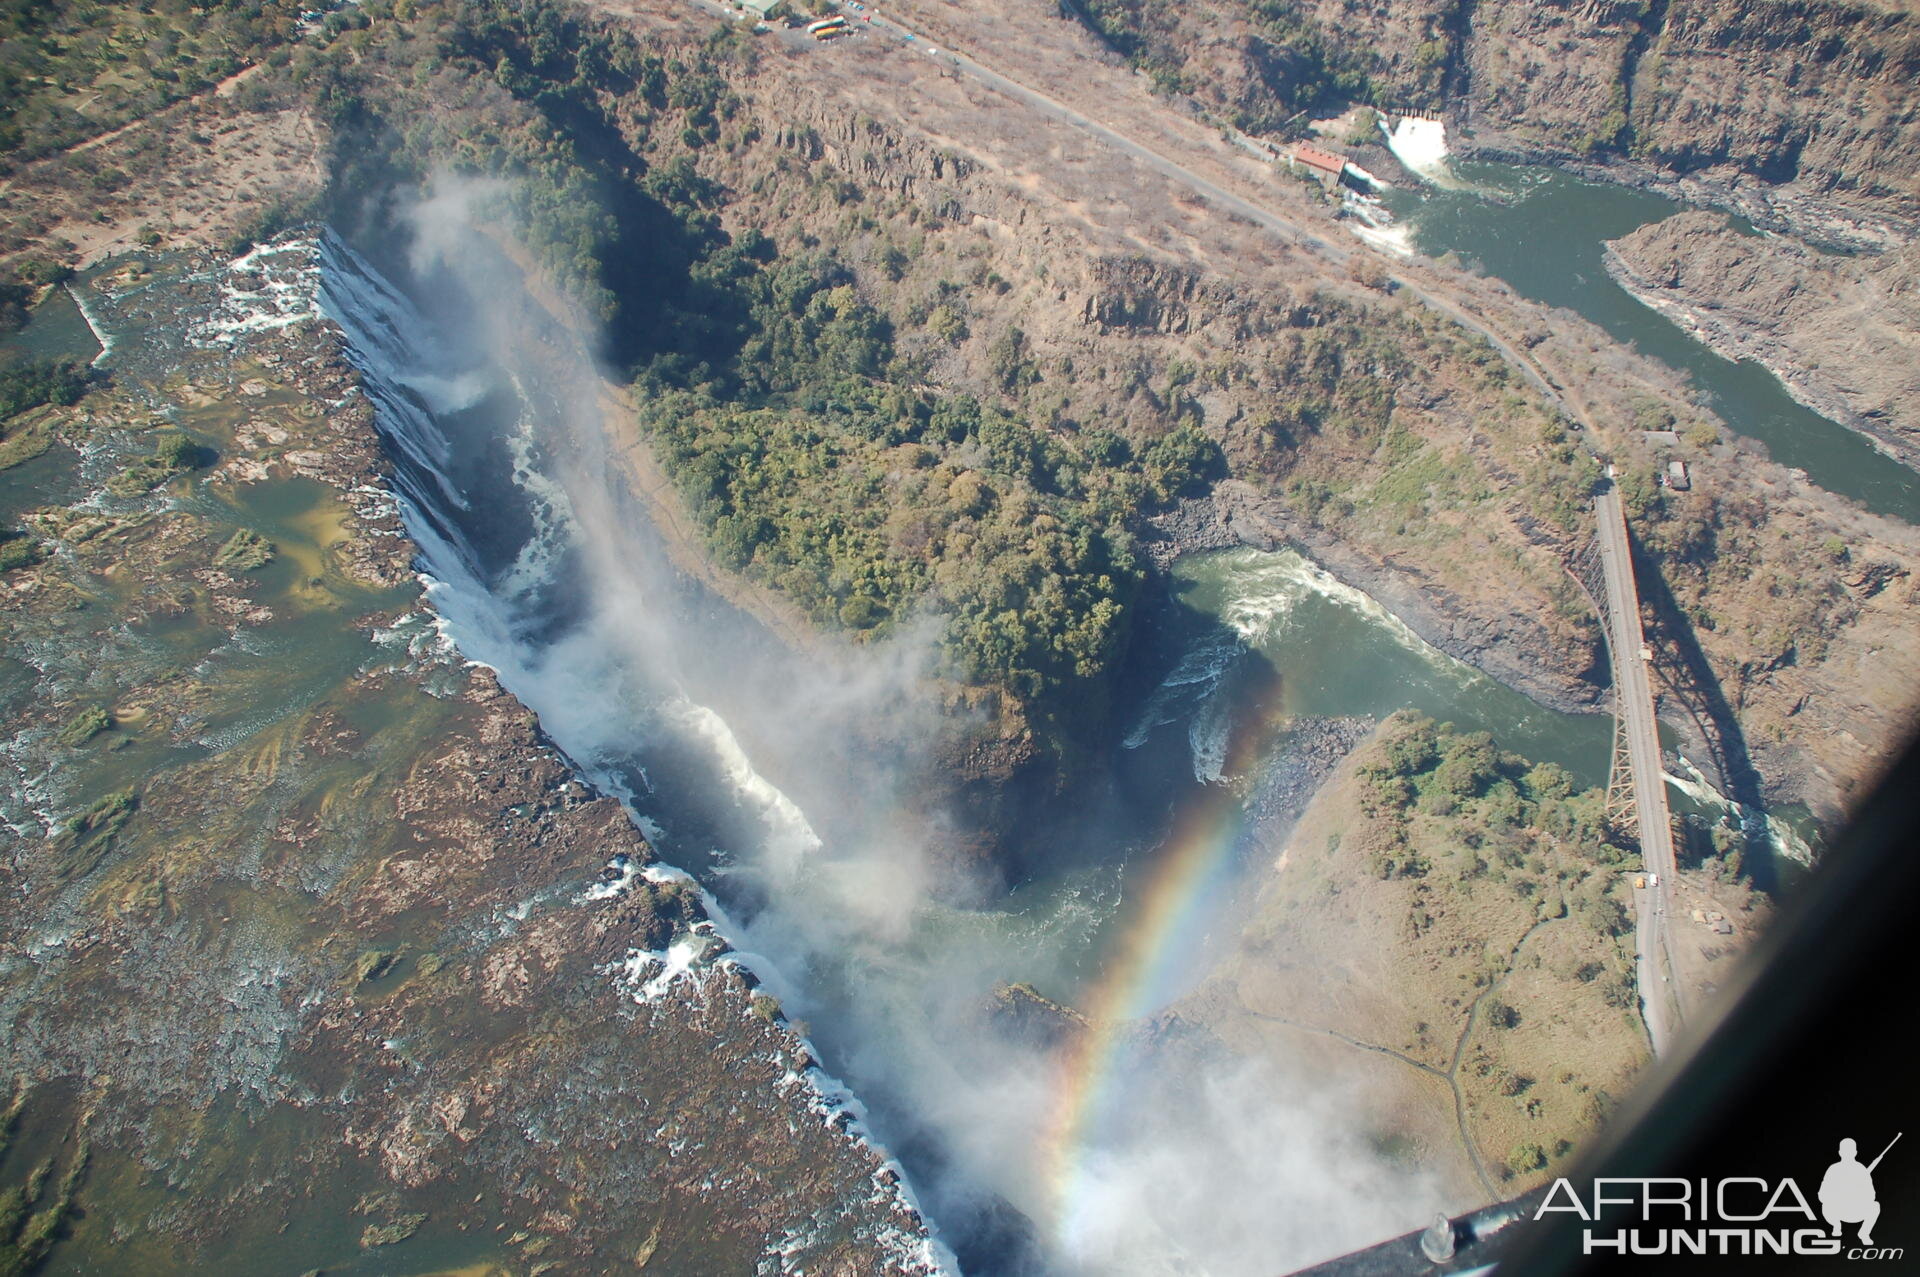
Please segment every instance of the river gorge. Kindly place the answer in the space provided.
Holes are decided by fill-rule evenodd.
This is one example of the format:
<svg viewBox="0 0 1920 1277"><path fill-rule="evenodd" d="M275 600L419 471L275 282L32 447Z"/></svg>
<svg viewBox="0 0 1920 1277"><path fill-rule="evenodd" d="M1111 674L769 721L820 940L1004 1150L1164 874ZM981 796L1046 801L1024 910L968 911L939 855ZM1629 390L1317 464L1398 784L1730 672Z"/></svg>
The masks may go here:
<svg viewBox="0 0 1920 1277"><path fill-rule="evenodd" d="M1308 1263L1517 1192L1572 1163L1649 1060L1632 974L1634 852L1603 815L1612 739L1594 625L1566 572L1606 437L1651 477L1631 398L1718 418L1684 441L1713 506L1673 504L1642 547L1685 582L1659 606L1669 651L1698 631L1771 753L1723 797L1697 721L1665 735L1694 921L1684 979L1715 986L1823 845L1802 793L1831 815L1886 745L1870 625L1839 636L1830 672L1815 644L1909 588L1903 536L1920 508L1914 475L1631 299L1604 271L1604 244L1672 206L1541 169L1430 159L1431 187L1386 192L1397 226L1367 238L1435 258L1424 284L1497 317L1474 336L1357 263L1277 242L1243 253L1247 227L1176 199L1192 262L1091 216L1086 239L1034 237L1018 181L874 120L795 116L772 93L717 138L614 115L583 130L626 183L597 318L567 297L553 239L533 247L511 231L514 187L445 176L371 195L339 154L330 214L235 252L126 250L51 288L0 357L92 360L84 396L9 419L1 518L9 547L4 815L25 903L1 917L0 1008L24 1084L0 1127L42 1163L0 1155L0 1181L83 1201L48 1269L530 1270L620 1256L670 1272L1244 1273ZM936 577L1029 543L987 540L994 511L1071 547L1104 592L1062 606L1064 572L1020 598L1042 616L1125 618L1052 682L1097 707L1062 741L1002 683L954 663ZM852 537L848 500L939 506L867 560L835 543L824 611L765 567L773 548ZM820 483L713 519L689 480L780 449ZM1592 323L1604 422L1579 437L1555 391L1499 354L1581 355L1588 329ZM669 455L661 403L739 430L711 456ZM1275 194L1287 216L1345 242L1318 190ZM1816 561L1822 627L1774 621ZM1832 548L1788 531L1839 510ZM854 592L896 568L921 592ZM706 63L674 93L722 93ZM800 370L791 384L740 377L779 362ZM1021 633L1008 609L978 630ZM714 532L759 535L730 555Z"/></svg>
<svg viewBox="0 0 1920 1277"><path fill-rule="evenodd" d="M812 1038L826 1067L863 1099L873 1135L900 1155L933 1220L969 1269L1102 1268L1126 1253L1153 1269L1186 1261L1235 1270L1276 1244L1258 1225L1288 1201L1286 1253L1310 1258L1405 1224L1420 1213L1356 1208L1348 1182L1395 1183L1398 1197L1447 1204L1449 1191L1370 1150L1357 1098L1331 1079L1294 1075L1133 1030L1057 1059L1058 1036L1076 1031L1071 1007L1145 1026L1195 988L1241 923L1247 899L1343 743L1303 778L1288 775L1333 722L1368 724L1407 708L1493 737L1529 760L1561 764L1581 787L1606 783L1607 720L1548 711L1427 644L1378 604L1291 550L1231 549L1181 560L1128 676L1135 698L1066 819L1042 805L1024 813L1054 836L1049 852L1010 878L944 856L936 834L947 814L926 765L946 724L925 683L933 660L924 632L855 650L823 640L796 651L664 554L653 511L621 480L619 431L582 338L525 294L520 271L450 205L431 200L418 215L415 258L389 266L404 287L332 234L317 245L320 308L341 327L385 438L432 604L462 655L491 667L595 786L620 797L659 855L700 882L724 944L687 936L648 986L656 997L730 948ZM1325 1179L1270 1178L1275 1198L1247 1189L1278 1150ZM1711 822L1726 808L1696 784L1688 809Z"/></svg>

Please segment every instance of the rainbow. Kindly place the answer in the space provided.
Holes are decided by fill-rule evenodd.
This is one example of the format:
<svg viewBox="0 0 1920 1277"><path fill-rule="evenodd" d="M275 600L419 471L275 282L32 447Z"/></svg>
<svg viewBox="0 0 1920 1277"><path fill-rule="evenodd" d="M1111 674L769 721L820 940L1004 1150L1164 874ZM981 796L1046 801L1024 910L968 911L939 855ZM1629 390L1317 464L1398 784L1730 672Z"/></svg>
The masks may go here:
<svg viewBox="0 0 1920 1277"><path fill-rule="evenodd" d="M1080 999L1089 1026L1066 1050L1060 1062L1053 1106L1040 1149L1041 1189L1055 1244L1069 1253L1076 1249L1092 1181L1096 1137L1121 1097L1133 1026L1177 996L1207 922L1235 877L1244 818L1241 795L1227 785L1207 785L1191 797L1178 812L1127 923L1121 929L1096 985ZM1245 774L1271 736L1278 708L1255 701L1255 712L1236 725L1229 751L1228 774Z"/></svg>

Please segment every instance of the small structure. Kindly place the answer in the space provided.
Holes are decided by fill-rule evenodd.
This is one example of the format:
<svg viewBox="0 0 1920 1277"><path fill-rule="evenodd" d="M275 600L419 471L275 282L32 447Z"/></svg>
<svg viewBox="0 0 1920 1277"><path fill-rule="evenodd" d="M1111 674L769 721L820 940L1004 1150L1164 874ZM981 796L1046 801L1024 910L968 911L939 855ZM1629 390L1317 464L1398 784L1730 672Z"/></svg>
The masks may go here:
<svg viewBox="0 0 1920 1277"><path fill-rule="evenodd" d="M1305 172L1320 182L1323 188L1331 189L1339 185L1346 167L1346 157L1305 142L1299 142L1288 149L1287 158L1290 169L1296 172Z"/></svg>
<svg viewBox="0 0 1920 1277"><path fill-rule="evenodd" d="M1688 469L1685 462L1677 459L1669 462L1666 471L1666 486L1673 490L1682 491L1689 490L1691 485Z"/></svg>
<svg viewBox="0 0 1920 1277"><path fill-rule="evenodd" d="M740 0L743 8L760 20L769 21L785 16L788 6L788 0Z"/></svg>

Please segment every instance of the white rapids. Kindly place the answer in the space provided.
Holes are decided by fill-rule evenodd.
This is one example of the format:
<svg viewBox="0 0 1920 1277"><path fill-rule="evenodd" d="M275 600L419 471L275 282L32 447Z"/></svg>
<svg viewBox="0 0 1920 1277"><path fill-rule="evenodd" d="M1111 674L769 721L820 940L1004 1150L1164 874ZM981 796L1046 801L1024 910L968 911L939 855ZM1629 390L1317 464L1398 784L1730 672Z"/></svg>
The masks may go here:
<svg viewBox="0 0 1920 1277"><path fill-rule="evenodd" d="M1449 162L1450 152L1444 121L1405 115L1389 131L1382 121L1388 147L1406 168L1428 184L1445 189L1466 189L1468 185L1455 174Z"/></svg>

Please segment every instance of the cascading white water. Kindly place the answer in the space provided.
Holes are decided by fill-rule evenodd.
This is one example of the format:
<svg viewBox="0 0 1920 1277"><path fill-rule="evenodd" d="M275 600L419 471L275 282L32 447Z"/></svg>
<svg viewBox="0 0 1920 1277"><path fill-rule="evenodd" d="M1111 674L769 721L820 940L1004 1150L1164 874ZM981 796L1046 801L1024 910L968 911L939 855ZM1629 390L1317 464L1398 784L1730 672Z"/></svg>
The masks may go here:
<svg viewBox="0 0 1920 1277"><path fill-rule="evenodd" d="M579 531L569 493L540 462L524 409L508 444L512 484L532 517L531 533L509 561L489 565L463 532L474 506L453 477L455 443L438 414L463 411L512 383L469 366L433 340L433 324L350 246L328 233L319 244L319 307L343 330L349 357L376 409L376 425L400 462L394 475L403 519L417 545L428 597L462 654L497 671L505 684L540 713L545 727L604 790L636 797L617 757L647 730L671 730L705 748L714 762L710 777L763 825L764 836L753 855L777 883L788 884L821 842L796 804L756 770L730 727L715 711L656 681L657 670L636 670L598 619L544 648L527 640L525 621ZM636 951L614 979L615 987L644 1002L678 987L693 991L717 952L703 934L679 937L661 953ZM858 1134L867 1114L839 1080L815 1068L806 1079L822 1117L848 1113ZM955 1268L945 1247L921 1245L896 1238L903 1271L937 1273ZM785 994L796 986L774 956L740 955L770 987ZM903 1172L893 1163L893 1182L875 1185L919 1209ZM654 864L644 874L653 881L688 880L681 870ZM725 908L708 896L709 913L737 934ZM611 891L628 888L638 872L625 874ZM656 839L659 825L638 817Z"/></svg>
<svg viewBox="0 0 1920 1277"><path fill-rule="evenodd" d="M812 1079L824 1108L850 1108L882 1139L932 1151L911 1163L935 1221L1004 1219L1006 1202L1033 1221L1022 1259L1061 1272L1100 1270L1109 1254L1136 1253L1144 1270L1200 1262L1216 1273L1264 1271L1279 1255L1306 1260L1390 1231L1395 1195L1354 1196L1339 1175L1295 1173L1307 1162L1364 1175L1347 1130L1301 1080L1283 1085L1241 1067L1226 1075L1138 1062L1142 1102L1181 1118L1100 1132L1100 1180L1127 1201L1160 1199L1163 1210L1115 1209L1092 1220L1079 1255L1054 1248L1047 1194L1032 1173L1060 1081L1051 1051L988 1017L995 990L1015 981L1071 990L1120 903L1120 863L1077 867L1031 883L994 908L955 909L930 895L923 815L909 819L887 761L846 750L847 724L882 716L902 696L882 650L864 648L850 670L813 654L758 671L712 657L726 624L708 603L691 610L644 567L653 549L606 476L596 382L567 398L518 358L517 332L464 356L434 320L346 245L330 236L320 246L322 308L342 329L396 463L395 482L434 606L465 657L492 667L595 783L627 799L661 854L697 870L721 933L794 1015L811 1021L832 1069L853 1082L873 1114L825 1074ZM695 988L706 949L693 937L658 953L638 953L620 988L636 998ZM1197 692L1217 695L1221 668L1202 657L1189 672ZM1284 1146L1290 1169L1277 1179L1263 1159ZM471 432L490 404L498 419L484 435ZM913 739L910 713L885 739ZM800 781L776 784L767 756ZM480 474L473 458L489 448L493 467Z"/></svg>
<svg viewBox="0 0 1920 1277"><path fill-rule="evenodd" d="M1122 747L1129 750L1141 748L1157 728L1176 722L1192 712L1194 704L1215 692L1227 672L1243 653L1244 647L1236 642L1212 642L1191 646L1155 689L1121 741Z"/></svg>
<svg viewBox="0 0 1920 1277"><path fill-rule="evenodd" d="M97 367L114 352L115 338L111 331L100 322L92 307L85 290L68 283L63 286L101 348L90 362L90 366Z"/></svg>
<svg viewBox="0 0 1920 1277"><path fill-rule="evenodd" d="M1389 130L1382 124L1388 147L1406 168L1427 183L1446 189L1465 189L1466 185L1453 171L1449 162L1450 153L1444 121L1408 116L1402 118Z"/></svg>
<svg viewBox="0 0 1920 1277"><path fill-rule="evenodd" d="M1811 867L1815 859L1813 848L1788 822L1770 814L1750 808L1727 796L1714 787L1702 771L1682 755L1678 760L1683 776L1667 771L1663 777L1668 785L1684 794L1702 809L1719 812L1733 818L1747 837L1763 839L1775 855L1795 863L1804 868Z"/></svg>

